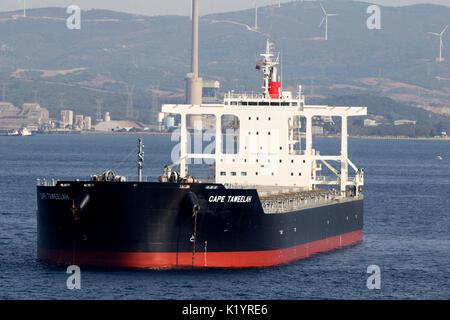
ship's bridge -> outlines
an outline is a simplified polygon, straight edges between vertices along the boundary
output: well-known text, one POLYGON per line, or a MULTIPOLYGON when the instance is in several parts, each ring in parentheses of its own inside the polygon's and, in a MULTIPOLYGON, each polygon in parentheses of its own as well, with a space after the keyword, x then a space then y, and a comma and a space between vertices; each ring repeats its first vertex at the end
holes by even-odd
POLYGON ((299 87, 299 91, 296 96, 293 96, 292 92, 288 91, 280 91, 278 98, 273 98, 263 93, 241 93, 229 92, 224 95, 224 106, 253 106, 258 107, 258 106, 291 107, 303 107, 305 99, 301 92, 301 87, 299 87))

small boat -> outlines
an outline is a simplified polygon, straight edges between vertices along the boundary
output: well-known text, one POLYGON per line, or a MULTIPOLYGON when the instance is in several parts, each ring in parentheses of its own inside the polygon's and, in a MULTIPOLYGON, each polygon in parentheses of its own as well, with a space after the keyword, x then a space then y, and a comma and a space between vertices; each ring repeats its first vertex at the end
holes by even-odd
POLYGON ((10 136, 18 136, 19 134, 18 130, 12 130, 8 132, 7 135, 10 136))
POLYGON ((437 158, 439 160, 443 160, 442 156, 438 155, 437 158))
POLYGON ((32 135, 31 131, 30 131, 25 127, 21 129, 20 129, 18 133, 19 136, 30 136, 32 135))

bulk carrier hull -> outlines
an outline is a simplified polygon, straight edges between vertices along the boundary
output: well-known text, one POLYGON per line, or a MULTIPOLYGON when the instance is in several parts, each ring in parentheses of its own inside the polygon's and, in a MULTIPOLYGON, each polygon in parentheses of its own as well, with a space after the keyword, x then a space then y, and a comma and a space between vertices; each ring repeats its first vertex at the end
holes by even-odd
POLYGON ((123 182, 72 182, 59 182, 54 186, 37 186, 37 221, 38 233, 37 250, 39 259, 49 263, 144 268, 176 268, 196 267, 238 268, 275 266, 308 257, 315 254, 362 242, 363 216, 363 197, 343 201, 335 200, 330 203, 282 213, 265 213, 256 189, 227 189, 222 184, 194 183, 123 182), (189 202, 193 195, 198 202, 199 210, 193 215, 189 202), (78 208, 74 216, 74 205, 78 208))

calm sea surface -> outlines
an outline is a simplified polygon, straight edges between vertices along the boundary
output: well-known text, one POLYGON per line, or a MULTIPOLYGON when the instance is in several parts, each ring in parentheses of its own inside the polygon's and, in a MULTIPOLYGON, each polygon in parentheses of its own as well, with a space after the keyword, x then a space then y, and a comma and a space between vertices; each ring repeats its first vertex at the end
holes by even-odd
MULTIPOLYGON (((0 137, 0 299, 450 299, 450 141, 380 140, 349 139, 349 158, 358 166, 366 169, 364 238, 363 243, 278 267, 231 270, 140 270, 101 268, 81 268, 81 290, 68 290, 66 284, 66 266, 52 266, 39 262, 36 257, 36 178, 81 179, 113 168, 119 175, 136 176, 136 158, 137 136, 38 135, 29 137, 0 137), (369 290, 366 285, 369 265, 378 265, 381 271, 381 290, 369 290), (437 158, 438 154, 444 158, 440 162, 437 158)), ((175 143, 166 136, 144 136, 146 156, 144 174, 150 180, 160 175, 164 164, 171 163, 170 154, 175 143)), ((314 139, 315 147, 323 154, 339 150, 339 139, 314 139)))

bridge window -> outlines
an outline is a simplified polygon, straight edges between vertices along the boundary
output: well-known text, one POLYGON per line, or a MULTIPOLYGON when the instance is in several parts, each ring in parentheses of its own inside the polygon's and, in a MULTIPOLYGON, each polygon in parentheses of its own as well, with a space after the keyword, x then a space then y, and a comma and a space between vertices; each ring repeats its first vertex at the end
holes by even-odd
POLYGON ((231 172, 231 176, 236 176, 236 172, 231 172))
POLYGON ((241 172, 242 177, 243 176, 247 176, 247 172, 241 172))
POLYGON ((221 172, 220 173, 221 176, 226 176, 226 172, 223 171, 221 172))

